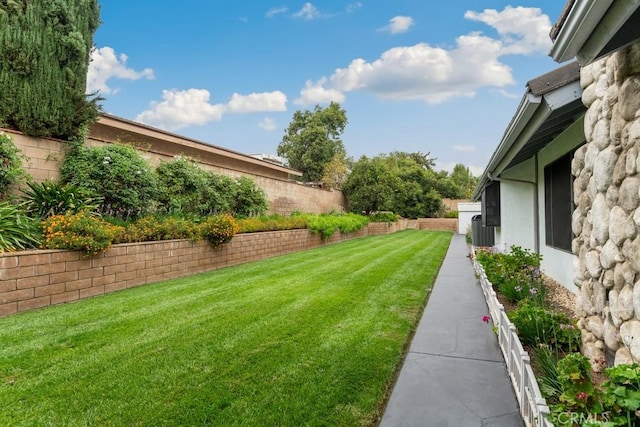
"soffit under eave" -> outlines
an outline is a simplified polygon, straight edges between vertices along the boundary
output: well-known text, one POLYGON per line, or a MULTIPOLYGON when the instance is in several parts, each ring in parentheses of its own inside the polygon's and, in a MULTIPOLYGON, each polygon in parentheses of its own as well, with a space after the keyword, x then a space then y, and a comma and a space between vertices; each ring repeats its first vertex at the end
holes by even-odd
POLYGON ((565 105, 552 111, 541 126, 537 129, 508 164, 505 169, 513 167, 531 158, 556 138, 582 116, 586 113, 586 108, 579 97, 568 104, 565 105))

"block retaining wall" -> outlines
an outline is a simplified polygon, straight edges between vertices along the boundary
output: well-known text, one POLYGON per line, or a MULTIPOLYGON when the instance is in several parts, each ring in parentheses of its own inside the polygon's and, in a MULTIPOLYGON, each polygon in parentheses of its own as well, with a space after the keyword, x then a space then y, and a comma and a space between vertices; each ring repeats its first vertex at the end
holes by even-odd
POLYGON ((104 253, 85 259, 83 253, 63 250, 40 250, 6 253, 0 253, 0 316, 6 316, 14 313, 73 301, 142 285, 249 262, 365 236, 387 234, 408 228, 410 221, 402 220, 395 223, 372 223, 358 232, 344 234, 337 232, 325 241, 305 229, 241 234, 235 236, 230 243, 214 248, 206 241, 177 240, 123 244, 115 245, 104 253))
POLYGON ((458 232, 458 218, 422 218, 417 220, 417 228, 421 230, 436 230, 458 232))

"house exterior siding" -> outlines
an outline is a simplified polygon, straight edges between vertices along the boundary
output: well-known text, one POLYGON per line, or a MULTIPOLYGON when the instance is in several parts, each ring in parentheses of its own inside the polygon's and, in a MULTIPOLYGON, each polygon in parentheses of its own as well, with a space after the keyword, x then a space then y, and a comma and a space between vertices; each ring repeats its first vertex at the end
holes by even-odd
POLYGON ((534 229, 533 225, 534 199, 534 177, 533 162, 526 161, 504 172, 501 176, 500 188, 501 202, 501 226, 495 228, 495 244, 501 251, 506 251, 513 245, 531 250, 535 249, 534 229), (516 182, 511 180, 520 180, 529 182, 516 182))

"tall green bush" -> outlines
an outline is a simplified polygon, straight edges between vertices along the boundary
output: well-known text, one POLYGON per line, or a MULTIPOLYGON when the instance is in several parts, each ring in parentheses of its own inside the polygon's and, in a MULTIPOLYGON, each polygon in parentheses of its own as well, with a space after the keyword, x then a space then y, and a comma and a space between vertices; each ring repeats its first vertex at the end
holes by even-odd
POLYGON ((155 207, 157 194, 157 177, 138 151, 131 146, 112 144, 107 146, 95 147, 79 147, 68 153, 62 165, 61 172, 63 181, 74 185, 87 193, 100 196, 104 199, 99 210, 102 214, 120 218, 136 218, 142 216, 155 207))
POLYGON ((159 182, 159 211, 174 214, 204 216, 215 214, 230 213, 238 217, 246 217, 264 214, 268 208, 264 192, 258 188, 253 180, 243 177, 235 179, 213 173, 202 169, 191 160, 184 157, 177 157, 171 161, 161 164, 156 170, 159 182))
POLYGON ((95 119, 99 111, 98 98, 89 99, 85 94, 87 73, 91 48, 93 44, 93 35, 99 25, 99 6, 97 0, 50 0, 44 1, 6 0, 0 2, 0 125, 17 129, 31 136, 49 136, 67 139, 77 134, 82 125, 95 119))
POLYGON ((233 205, 233 215, 237 217, 246 217, 265 214, 267 208, 267 203, 264 191, 258 187, 252 179, 245 177, 240 177, 236 179, 236 193, 233 205))
POLYGON ((208 214, 209 194, 212 192, 207 184, 207 172, 198 167, 193 161, 185 157, 177 157, 170 161, 162 163, 156 170, 158 178, 159 192, 158 198, 160 211, 172 214, 189 214, 204 215, 208 214))

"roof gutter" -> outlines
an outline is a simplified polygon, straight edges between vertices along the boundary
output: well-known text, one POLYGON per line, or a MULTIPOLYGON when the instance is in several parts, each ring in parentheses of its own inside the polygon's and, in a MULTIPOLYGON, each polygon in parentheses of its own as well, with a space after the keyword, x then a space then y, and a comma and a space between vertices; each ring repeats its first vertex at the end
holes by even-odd
MULTIPOLYGON (((472 199, 477 201, 481 196, 483 190, 488 181, 492 181, 491 176, 496 173, 497 168, 512 148, 542 102, 542 96, 537 96, 527 93, 523 97, 515 115, 511 121, 501 141, 496 150, 491 157, 487 166, 480 178, 472 199)), ((501 169, 498 173, 502 172, 501 169)))
POLYGON ((602 18, 613 2, 615 0, 577 0, 570 11, 564 24, 559 32, 551 50, 550 55, 556 62, 564 62, 577 56, 579 51, 585 44, 602 18))
POLYGON ((580 64, 587 64, 610 52, 602 52, 614 35, 618 32, 640 5, 640 0, 626 0, 614 2, 599 23, 577 54, 577 58, 580 64))

